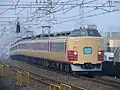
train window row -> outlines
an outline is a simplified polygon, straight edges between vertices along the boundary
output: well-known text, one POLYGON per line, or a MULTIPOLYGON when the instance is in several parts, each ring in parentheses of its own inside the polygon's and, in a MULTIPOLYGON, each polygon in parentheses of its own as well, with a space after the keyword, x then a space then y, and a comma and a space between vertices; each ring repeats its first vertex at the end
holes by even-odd
POLYGON ((64 43, 51 43, 51 44, 50 48, 51 46, 50 51, 57 52, 64 52, 65 51, 64 48, 64 43))
POLYGON ((17 50, 17 49, 21 49, 34 50, 41 50, 46 51, 59 52, 64 52, 65 51, 64 48, 64 43, 60 42, 62 43, 29 43, 19 44, 11 48, 10 51, 17 50))

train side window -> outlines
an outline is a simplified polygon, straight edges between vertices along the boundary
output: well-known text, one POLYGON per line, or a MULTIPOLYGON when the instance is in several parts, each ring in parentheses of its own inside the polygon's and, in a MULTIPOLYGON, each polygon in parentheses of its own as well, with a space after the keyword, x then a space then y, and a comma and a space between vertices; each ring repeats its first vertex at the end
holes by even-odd
POLYGON ((64 43, 52 43, 51 51, 54 52, 64 52, 64 43))
POLYGON ((57 43, 59 44, 58 49, 59 47, 59 52, 64 52, 64 43, 57 43))
POLYGON ((36 50, 46 50, 44 51, 48 50, 48 43, 40 43, 37 45, 38 49, 36 50))

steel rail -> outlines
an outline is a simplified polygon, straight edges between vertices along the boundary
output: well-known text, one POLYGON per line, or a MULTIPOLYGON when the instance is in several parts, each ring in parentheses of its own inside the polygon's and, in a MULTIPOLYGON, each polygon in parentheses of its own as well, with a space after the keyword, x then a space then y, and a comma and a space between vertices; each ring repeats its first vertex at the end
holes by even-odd
MULTIPOLYGON (((9 64, 9 66, 12 70, 16 72, 16 71, 20 71, 23 72, 24 75, 26 74, 24 72, 29 72, 30 74, 30 78, 34 80, 49 86, 52 84, 59 85, 63 84, 68 85, 72 87, 72 90, 88 90, 82 87, 77 86, 72 84, 62 82, 58 80, 53 79, 49 77, 41 75, 37 73, 33 73, 32 71, 28 71, 27 69, 27 71, 23 69, 16 66, 17 65, 10 64, 12 63, 7 63, 7 65, 9 64)), ((6 65, 6 64, 2 62, 3 65, 6 65)), ((1 60, 0 62, 1 64, 1 60)))
MULTIPOLYGON (((90 81, 104 85, 111 86, 116 88, 120 88, 120 83, 116 81, 106 79, 100 78, 102 77, 97 77, 91 78, 83 76, 78 76, 78 80, 79 78, 85 80, 90 81)), ((27 72, 30 72, 33 77, 39 77, 37 78, 41 77, 41 79, 45 81, 46 78, 48 80, 49 78, 49 80, 54 82, 55 83, 59 84, 63 82, 59 81, 58 81, 45 76, 40 75, 36 73, 34 73, 30 71, 27 72)), ((10 63, 12 68, 18 68, 16 69, 20 70, 27 71, 16 66, 11 64, 10 62, 9 65, 10 63)), ((64 83, 71 86, 74 88, 82 88, 77 86, 76 86, 72 84, 64 83)), ((81 89, 79 90, 87 90, 83 88, 81 89)), ((65 75, 65 73, 60 73, 63 74, 65 75)), ((68 75, 71 76, 71 74, 68 75)), ((31 76, 31 78, 32 78, 32 77, 31 76)))

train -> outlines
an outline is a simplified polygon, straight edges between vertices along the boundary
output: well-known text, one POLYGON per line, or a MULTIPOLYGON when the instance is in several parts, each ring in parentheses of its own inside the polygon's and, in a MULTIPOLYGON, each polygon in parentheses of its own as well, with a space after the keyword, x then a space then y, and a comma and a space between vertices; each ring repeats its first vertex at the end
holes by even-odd
POLYGON ((102 70, 102 64, 104 61, 104 40, 97 29, 92 27, 86 27, 88 28, 83 27, 85 28, 81 28, 70 31, 59 32, 47 34, 41 34, 34 37, 27 37, 17 41, 10 45, 10 58, 13 59, 18 60, 22 60, 39 65, 49 68, 56 69, 61 71, 70 73, 75 74, 81 74, 85 73, 89 74, 96 73, 100 73, 102 70))

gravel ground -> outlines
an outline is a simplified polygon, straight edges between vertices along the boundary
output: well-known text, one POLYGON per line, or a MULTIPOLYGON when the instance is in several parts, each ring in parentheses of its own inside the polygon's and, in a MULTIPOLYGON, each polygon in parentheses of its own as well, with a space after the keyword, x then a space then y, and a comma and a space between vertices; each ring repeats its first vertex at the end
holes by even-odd
POLYGON ((112 77, 104 76, 101 78, 106 79, 116 81, 120 83, 120 78, 112 77))
POLYGON ((8 78, 2 77, 0 77, 0 90, 21 90, 19 88, 12 85, 11 86, 11 82, 10 84, 8 78))
MULTIPOLYGON (((25 69, 26 70, 30 70, 34 72, 35 73, 37 73, 48 77, 53 78, 57 80, 59 80, 65 83, 67 83, 74 84, 74 85, 82 87, 87 89, 88 90, 120 90, 120 89, 110 86, 104 85, 97 83, 95 83, 91 81, 84 80, 80 78, 76 78, 71 76, 64 75, 53 71, 51 71, 37 67, 36 66, 25 63, 26 62, 12 61, 8 60, 7 62, 9 62, 13 63, 19 67, 25 69)), ((42 90, 41 88, 40 90, 42 90)))
POLYGON ((6 77, 0 77, 0 90, 49 90, 49 87, 44 86, 44 85, 39 83, 35 81, 30 79, 30 84, 29 89, 27 86, 26 88, 26 84, 25 81, 26 79, 23 75, 22 77, 22 81, 23 79, 22 84, 23 82, 22 87, 20 87, 16 86, 16 73, 14 71, 10 70, 9 69, 9 73, 8 71, 6 77))

